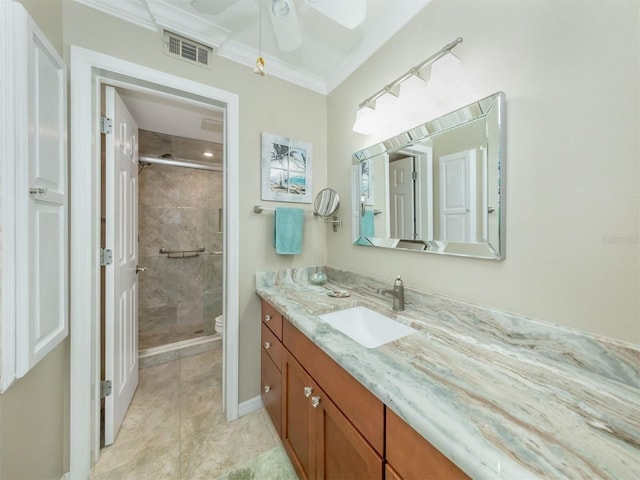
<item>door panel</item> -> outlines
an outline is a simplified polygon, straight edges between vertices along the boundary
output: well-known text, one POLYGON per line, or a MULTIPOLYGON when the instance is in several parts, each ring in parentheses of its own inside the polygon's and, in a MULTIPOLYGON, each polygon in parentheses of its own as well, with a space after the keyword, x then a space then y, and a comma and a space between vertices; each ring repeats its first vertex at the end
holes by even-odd
POLYGON ((18 74, 24 74, 26 88, 20 89, 16 104, 25 110, 25 142, 21 143, 22 133, 18 133, 16 141, 20 146, 16 153, 25 157, 16 164, 16 190, 19 194, 16 203, 16 312, 18 320, 16 327, 16 376, 21 377, 58 345, 68 334, 68 240, 67 231, 68 219, 66 127, 66 74, 64 62, 32 20, 22 11, 18 16, 26 23, 25 40, 16 42, 19 54, 27 60, 15 66, 18 74))
POLYGON ((413 157, 408 157, 403 159, 395 161, 389 163, 389 176, 391 180, 390 191, 390 220, 391 224, 390 233, 391 238, 414 239, 414 208, 413 157))
POLYGON ((382 459, 326 395, 322 390, 316 394, 322 397, 316 409, 317 456, 318 479, 348 479, 352 480, 381 479, 383 475, 383 464, 382 459))
POLYGON ((113 443, 138 383, 138 342, 137 331, 138 309, 138 296, 136 272, 138 254, 137 249, 137 163, 138 159, 137 144, 138 129, 135 121, 113 87, 105 87, 105 115, 113 120, 113 132, 105 137, 106 247, 113 250, 113 263, 105 268, 105 380, 112 380, 112 394, 105 398, 105 446, 113 443))
POLYGON ((474 150, 468 150, 440 157, 440 196, 442 240, 449 241, 471 242, 476 240, 476 211, 477 205, 475 184, 476 180, 475 155, 474 150))
POLYGON ((282 440, 297 473, 302 479, 314 479, 316 466, 314 460, 315 455, 314 448, 315 425, 309 404, 310 400, 305 395, 305 387, 316 388, 310 377, 298 363, 291 354, 285 351, 282 373, 283 377, 282 391, 284 396, 283 402, 282 429, 282 440))

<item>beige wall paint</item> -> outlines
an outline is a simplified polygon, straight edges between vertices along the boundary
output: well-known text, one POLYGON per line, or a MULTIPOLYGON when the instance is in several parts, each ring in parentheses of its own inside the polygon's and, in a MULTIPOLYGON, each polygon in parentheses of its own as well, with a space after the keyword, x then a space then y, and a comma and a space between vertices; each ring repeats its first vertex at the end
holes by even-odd
POLYGON ((63 55, 63 39, 62 4, 62 0, 18 0, 25 8, 29 14, 39 27, 45 34, 59 53, 63 55))
POLYGON ((25 376, 12 385, 4 394, 0 395, 0 479, 60 479, 68 469, 68 423, 69 387, 68 376, 69 354, 68 341, 64 341, 25 376))
POLYGON ((501 262, 352 247, 349 227, 328 238, 329 264, 391 280, 395 274, 402 274, 408 286, 528 316, 544 321, 636 343, 640 342, 639 236, 639 114, 640 4, 636 1, 596 2, 542 1, 435 1, 329 96, 328 181, 343 197, 350 197, 350 154, 372 143, 373 139, 351 132, 357 106, 367 96, 460 35, 465 40, 455 51, 480 98, 499 90, 506 92, 507 106, 507 259, 501 262))
MULTIPOLYGON (((0 396, 0 479, 59 479, 68 470, 69 400, 69 339, 63 342, 6 392, 0 396)), ((58 0, 22 0, 21 3, 56 48, 62 55, 62 2, 58 0)))
MULTIPOLYGON (((270 76, 262 78, 252 73, 252 69, 215 56, 210 70, 163 55, 161 33, 152 32, 103 14, 73 2, 64 2, 64 39, 65 49, 73 44, 229 91, 237 93, 240 99, 240 218, 231 220, 240 222, 240 363, 239 398, 241 402, 259 395, 260 355, 260 305, 255 290, 255 272, 311 264, 318 255, 326 256, 326 225, 307 214, 304 235, 303 255, 277 256, 272 246, 273 214, 256 215, 252 211, 253 205, 263 203, 260 198, 261 165, 260 160, 260 133, 264 131, 308 142, 313 144, 313 194, 326 186, 326 123, 326 97, 270 76)), ((303 205, 308 210, 312 205, 303 205)))

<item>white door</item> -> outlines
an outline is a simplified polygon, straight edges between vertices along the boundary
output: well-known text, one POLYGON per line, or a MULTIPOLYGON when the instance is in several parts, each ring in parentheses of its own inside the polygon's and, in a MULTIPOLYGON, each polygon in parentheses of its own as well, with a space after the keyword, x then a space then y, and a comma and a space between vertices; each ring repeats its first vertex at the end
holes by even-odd
POLYGON ((105 116, 112 121, 112 132, 105 135, 106 224, 105 228, 106 248, 112 250, 112 263, 105 268, 105 378, 112 381, 112 393, 105 398, 105 446, 113 443, 138 383, 138 335, 137 330, 138 308, 138 287, 136 273, 138 255, 137 240, 137 198, 138 128, 133 118, 114 88, 106 86, 105 91, 105 116))
POLYGON ((414 239, 414 199, 413 176, 413 157, 408 157, 389 163, 389 170, 390 188, 389 192, 390 204, 390 237, 402 239, 414 239))
POLYGON ((477 214, 475 150, 468 150, 440 157, 439 173, 439 186, 441 239, 445 241, 471 242, 476 241, 476 220, 477 214))

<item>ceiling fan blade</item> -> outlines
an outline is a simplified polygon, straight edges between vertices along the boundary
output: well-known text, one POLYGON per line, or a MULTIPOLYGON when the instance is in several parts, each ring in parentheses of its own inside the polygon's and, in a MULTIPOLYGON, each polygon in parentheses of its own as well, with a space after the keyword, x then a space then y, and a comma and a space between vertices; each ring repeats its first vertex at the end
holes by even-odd
POLYGON ((302 43, 302 38, 294 1, 292 0, 273 0, 270 5, 269 12, 275 35, 278 48, 282 51, 295 51, 302 43))
POLYGON ((338 23, 349 29, 355 28, 365 19, 367 6, 365 0, 305 0, 305 3, 312 8, 338 23))
POLYGON ((193 8, 199 12, 206 14, 213 15, 217 15, 228 8, 239 0, 191 0, 191 4, 193 8))

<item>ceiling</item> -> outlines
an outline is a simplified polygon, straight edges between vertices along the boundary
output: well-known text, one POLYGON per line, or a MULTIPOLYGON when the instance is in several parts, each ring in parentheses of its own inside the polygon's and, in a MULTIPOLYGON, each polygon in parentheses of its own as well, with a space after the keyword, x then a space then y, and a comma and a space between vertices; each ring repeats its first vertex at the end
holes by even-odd
POLYGON ((207 108, 190 104, 161 96, 139 91, 120 89, 119 87, 118 92, 137 123, 139 128, 158 133, 209 142, 223 143, 223 110, 211 107, 207 108))
POLYGON ((253 69, 260 48, 266 63, 266 74, 278 77, 320 93, 328 94, 352 73, 429 3, 432 0, 366 0, 366 13, 362 22, 350 30, 309 5, 331 2, 335 6, 341 2, 347 4, 355 0, 286 0, 294 3, 300 29, 301 46, 292 51, 283 51, 279 48, 270 12, 271 0, 195 0, 195 5, 202 9, 222 10, 216 14, 205 14, 195 9, 192 0, 75 0, 75 1, 159 33, 167 30, 212 47, 216 55, 232 60, 253 69))

